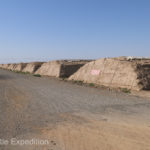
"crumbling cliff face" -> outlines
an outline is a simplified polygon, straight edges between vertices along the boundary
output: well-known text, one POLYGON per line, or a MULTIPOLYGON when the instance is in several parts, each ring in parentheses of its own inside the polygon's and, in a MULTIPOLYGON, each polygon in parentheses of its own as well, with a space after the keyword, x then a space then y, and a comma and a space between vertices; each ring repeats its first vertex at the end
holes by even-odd
POLYGON ((141 63, 137 64, 135 70, 137 73, 137 79, 140 81, 138 83, 141 88, 141 89, 146 90, 150 90, 150 63, 146 63, 140 64, 141 63))

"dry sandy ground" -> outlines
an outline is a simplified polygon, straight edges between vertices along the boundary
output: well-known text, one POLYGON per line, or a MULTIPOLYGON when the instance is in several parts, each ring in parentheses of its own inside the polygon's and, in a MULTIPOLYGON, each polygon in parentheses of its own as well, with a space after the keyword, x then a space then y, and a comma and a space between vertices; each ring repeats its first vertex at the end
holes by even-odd
MULTIPOLYGON (((95 120, 91 120, 90 119, 88 123, 79 124, 71 121, 60 124, 54 127, 50 126, 48 126, 45 128, 36 128, 36 132, 39 134, 30 135, 30 134, 25 136, 24 138, 28 139, 37 137, 40 139, 48 139, 50 142, 48 146, 47 145, 41 146, 20 146, 20 149, 27 150, 25 149, 45 150, 134 150, 132 149, 141 150, 149 150, 150 148, 150 128, 142 125, 136 124, 129 124, 118 122, 107 122, 105 119, 100 121, 95 120)), ((75 118, 66 114, 62 114, 62 117, 65 117, 68 121, 69 117, 72 121, 75 118)), ((13 147, 11 146, 10 148, 15 150, 18 146, 17 147, 13 147)), ((19 135, 18 139, 22 139, 22 135, 21 138, 19 135)))
POLYGON ((63 126, 58 126, 57 129, 51 130, 44 130, 44 133, 50 137, 50 139, 55 139, 56 143, 58 143, 58 145, 60 149, 73 150, 123 150, 134 150, 132 149, 141 150, 146 150, 150 149, 150 129, 142 126, 127 125, 114 123, 108 123, 101 121, 102 122, 96 121, 94 121, 90 123, 92 124, 81 125, 67 124, 63 126))
POLYGON ((0 150, 75 150, 150 150, 150 99, 142 98, 135 96, 131 96, 127 94, 114 92, 75 85, 50 78, 39 78, 27 75, 18 74, 0 69, 0 139, 5 139, 10 140, 11 138, 22 139, 45 139, 49 141, 49 144, 40 146, 41 145, 31 145, 15 146, 10 144, 6 145, 0 145, 0 150))
POLYGON ((150 91, 146 90, 148 91, 143 91, 145 90, 141 91, 132 91, 132 95, 143 97, 150 99, 150 91))

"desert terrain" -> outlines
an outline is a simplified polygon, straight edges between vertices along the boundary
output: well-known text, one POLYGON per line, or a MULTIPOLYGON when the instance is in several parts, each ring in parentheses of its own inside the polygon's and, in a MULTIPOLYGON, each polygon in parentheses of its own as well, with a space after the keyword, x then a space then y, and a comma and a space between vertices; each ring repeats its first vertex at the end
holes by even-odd
POLYGON ((130 95, 129 94, 105 89, 99 89, 77 85, 69 82, 65 82, 55 78, 45 77, 35 77, 31 75, 21 74, 5 70, 0 70, 0 138, 8 141, 12 138, 21 139, 47 139, 51 142, 47 145, 12 145, 10 144, 6 145, 0 144, 0 150, 75 150, 150 150, 150 99, 148 98, 130 95))

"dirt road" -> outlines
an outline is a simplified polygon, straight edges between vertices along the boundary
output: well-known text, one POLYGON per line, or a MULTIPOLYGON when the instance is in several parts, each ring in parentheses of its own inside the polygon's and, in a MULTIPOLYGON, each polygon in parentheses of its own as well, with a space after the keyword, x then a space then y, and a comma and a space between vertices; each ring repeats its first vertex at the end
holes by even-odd
POLYGON ((113 92, 106 90, 84 87, 55 79, 44 77, 41 78, 28 75, 19 74, 4 70, 0 70, 0 150, 75 150, 134 150, 132 149, 141 150, 150 150, 150 100, 122 93, 113 92), (30 140, 34 139, 43 140, 48 140, 48 144, 28 144, 12 143, 12 137, 16 140, 30 140), (4 144, 4 140, 8 142, 4 144))

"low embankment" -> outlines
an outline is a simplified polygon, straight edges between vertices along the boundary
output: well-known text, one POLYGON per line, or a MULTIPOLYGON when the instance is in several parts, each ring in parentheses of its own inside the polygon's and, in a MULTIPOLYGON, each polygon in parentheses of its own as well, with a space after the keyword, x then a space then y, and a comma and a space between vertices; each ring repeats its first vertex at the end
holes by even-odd
POLYGON ((24 69, 21 71, 25 72, 32 73, 32 74, 36 72, 38 68, 39 69, 40 68, 43 63, 44 62, 31 62, 33 63, 28 63, 24 69))
POLYGON ((1 64, 0 66, 1 68, 10 70, 15 71, 32 73, 32 74, 48 76, 63 78, 68 78, 68 80, 79 81, 85 83, 95 84, 97 85, 115 88, 122 88, 132 90, 150 90, 150 59, 142 58, 141 58, 119 57, 117 58, 105 58, 93 61, 89 60, 61 60, 57 61, 41 62, 22 63, 16 64, 1 64))
POLYGON ((149 90, 150 88, 150 59, 137 59, 139 58, 132 59, 128 59, 125 57, 121 57, 117 58, 106 58, 93 61, 85 65, 76 72, 76 73, 69 77, 69 80, 75 80, 82 81, 85 83, 93 83, 98 85, 102 85, 107 87, 120 88, 126 88, 132 90, 149 90))
POLYGON ((10 64, 1 64, 0 66, 1 68, 10 70, 15 71, 29 73, 42 75, 47 76, 60 77, 64 78, 68 77, 73 74, 81 67, 87 63, 91 61, 92 60, 62 60, 60 61, 41 62, 34 62, 28 63, 10 64))
POLYGON ((86 60, 72 61, 65 60, 61 60, 63 61, 53 61, 47 62, 43 64, 42 65, 35 73, 36 74, 44 75, 48 76, 61 77, 68 77, 76 72, 77 70, 88 62, 90 61, 86 60))

